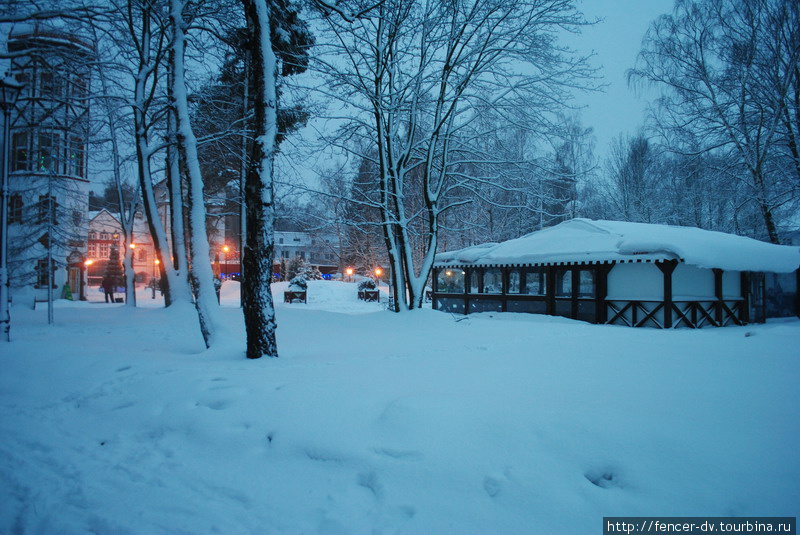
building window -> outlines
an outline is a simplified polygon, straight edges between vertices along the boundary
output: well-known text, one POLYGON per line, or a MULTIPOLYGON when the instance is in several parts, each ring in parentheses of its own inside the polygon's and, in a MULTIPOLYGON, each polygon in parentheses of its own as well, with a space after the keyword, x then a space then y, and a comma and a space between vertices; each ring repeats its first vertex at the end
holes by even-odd
POLYGON ((281 257, 285 259, 289 259, 289 252, 287 251, 282 251, 281 253, 281 257))
POLYGON ((97 255, 97 245, 93 243, 89 243, 88 246, 87 255, 90 257, 96 257, 97 255))
POLYGON ((60 76, 48 71, 42 71, 40 75, 40 96, 45 97, 53 97, 57 98, 62 96, 62 85, 60 76))
POLYGON ((77 99, 83 99, 87 97, 88 91, 88 85, 86 77, 84 75, 76 74, 72 79, 72 96, 77 99))
POLYGON ((55 197, 41 196, 40 195, 38 205, 38 223, 51 223, 55 225, 58 225, 57 214, 57 210, 58 204, 55 199, 55 197))
POLYGON ((106 243, 102 243, 100 244, 99 245, 99 252, 98 257, 101 258, 108 258, 110 255, 110 245, 106 243))
POLYGON ((147 261, 147 251, 144 249, 139 249, 138 259, 141 263, 147 261))
POLYGON ((58 155, 60 140, 58 134, 51 132, 41 132, 38 136, 38 154, 36 166, 36 171, 51 171, 57 174, 59 169, 58 155))
POLYGON ((82 223, 83 219, 83 214, 78 210, 73 210, 72 218, 73 220, 73 225, 76 227, 80 227, 82 223))
POLYGON ((66 141, 65 154, 65 167, 64 171, 66 175, 75 176, 85 178, 85 167, 84 163, 85 159, 84 150, 84 145, 79 137, 71 137, 66 141))
POLYGON ((23 171, 30 170, 31 163, 30 160, 30 154, 29 137, 28 132, 17 132, 12 135, 11 170, 14 171, 23 171))
MULTIPOLYGON (((39 287, 47 287, 48 282, 50 278, 48 275, 48 259, 41 259, 37 261, 36 270, 36 285, 39 287)), ((50 270, 51 273, 55 270, 50 270)))
POLYGON ((91 231, 90 233, 89 231, 88 238, 90 240, 97 240, 97 234, 95 231, 91 231))
POLYGON ((22 196, 18 194, 10 195, 9 202, 9 214, 8 219, 9 223, 21 223, 22 219, 23 205, 22 196))
POLYGON ((279 244, 284 244, 284 238, 279 238, 279 244))

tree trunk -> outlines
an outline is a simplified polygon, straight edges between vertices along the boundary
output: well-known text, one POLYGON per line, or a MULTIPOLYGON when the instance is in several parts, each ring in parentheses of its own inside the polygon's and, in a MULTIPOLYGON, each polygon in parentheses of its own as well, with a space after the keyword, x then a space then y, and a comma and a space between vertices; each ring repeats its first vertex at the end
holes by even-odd
POLYGON ((170 16, 173 32, 173 38, 170 56, 173 69, 170 78, 172 103, 176 121, 176 138, 185 169, 188 175, 189 227, 189 237, 191 244, 191 270, 194 281, 195 303, 206 347, 211 347, 215 333, 220 329, 219 306, 214 285, 214 277, 210 261, 210 252, 206 226, 204 187, 197 152, 197 140, 191 127, 186 90, 184 57, 185 49, 185 26, 182 14, 185 0, 171 0, 170 16))
POLYGON ((245 184, 246 218, 247 223, 242 300, 247 340, 246 356, 252 359, 264 356, 277 357, 278 353, 275 333, 276 329, 275 314, 270 286, 274 248, 274 220, 275 216, 273 175, 274 153, 277 130, 277 102, 276 87, 277 65, 276 58, 271 46, 270 25, 271 8, 266 0, 242 0, 249 30, 249 45, 252 55, 251 71, 254 83, 255 141, 245 184))

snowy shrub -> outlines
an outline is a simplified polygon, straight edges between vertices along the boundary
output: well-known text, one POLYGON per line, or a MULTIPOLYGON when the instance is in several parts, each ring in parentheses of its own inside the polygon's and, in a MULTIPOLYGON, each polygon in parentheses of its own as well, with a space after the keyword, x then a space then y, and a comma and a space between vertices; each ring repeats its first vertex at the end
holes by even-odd
POLYGON ((289 286, 289 291, 306 291, 308 284, 306 279, 300 276, 297 276, 290 281, 289 286))
POLYGON ((358 291, 371 290, 376 290, 376 282, 372 279, 368 278, 363 280, 358 283, 358 291))

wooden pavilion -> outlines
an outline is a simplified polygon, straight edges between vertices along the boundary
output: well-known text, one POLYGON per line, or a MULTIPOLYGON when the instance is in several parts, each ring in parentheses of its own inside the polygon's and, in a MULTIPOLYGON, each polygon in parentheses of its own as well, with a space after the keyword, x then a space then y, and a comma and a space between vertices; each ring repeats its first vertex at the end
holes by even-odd
POLYGON ((478 312, 524 312, 560 316, 596 323, 663 328, 741 325, 775 316, 800 315, 798 292, 800 281, 800 247, 775 245, 739 236, 687 227, 581 219, 573 219, 507 242, 483 244, 437 255, 433 275, 433 308, 459 314, 478 312))

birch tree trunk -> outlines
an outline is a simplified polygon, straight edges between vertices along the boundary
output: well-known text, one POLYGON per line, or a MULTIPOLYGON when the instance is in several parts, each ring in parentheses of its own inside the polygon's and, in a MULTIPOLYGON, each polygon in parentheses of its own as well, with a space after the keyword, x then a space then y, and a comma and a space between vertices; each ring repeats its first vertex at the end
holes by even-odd
POLYGON ((249 31, 249 48, 252 54, 251 68, 254 84, 255 140, 245 183, 246 237, 242 299, 247 340, 247 357, 253 359, 264 356, 277 357, 278 353, 275 333, 276 329, 275 312, 270 287, 274 246, 273 228, 275 215, 273 173, 275 143, 277 131, 276 58, 271 45, 270 30, 271 7, 266 0, 242 0, 249 31))
POLYGON ((188 180, 189 217, 188 218, 192 276, 194 280, 195 304, 199 318, 201 330, 206 346, 211 347, 216 332, 221 328, 219 306, 214 285, 214 277, 210 261, 210 251, 206 225, 204 186, 197 153, 197 140, 192 129, 189 115, 184 62, 186 25, 183 19, 183 10, 186 0, 170 0, 170 17, 173 34, 170 55, 172 70, 170 78, 172 105, 176 121, 176 138, 188 180))
MULTIPOLYGON (((142 21, 135 21, 137 7, 129 2, 127 23, 135 46, 139 62, 137 71, 134 76, 134 97, 133 108, 138 175, 148 227, 153 241, 156 257, 159 261, 162 289, 164 293, 166 306, 179 302, 190 303, 191 295, 186 274, 179 274, 175 268, 164 228, 159 215, 153 185, 151 161, 154 152, 149 143, 149 122, 148 111, 153 98, 156 82, 150 78, 155 78, 158 71, 160 59, 153 49, 152 12, 154 6, 147 4, 138 6, 142 21)), ((182 208, 172 206, 173 212, 182 208)))

